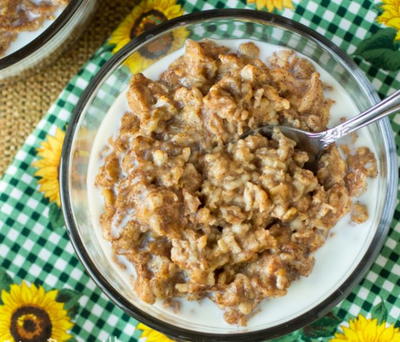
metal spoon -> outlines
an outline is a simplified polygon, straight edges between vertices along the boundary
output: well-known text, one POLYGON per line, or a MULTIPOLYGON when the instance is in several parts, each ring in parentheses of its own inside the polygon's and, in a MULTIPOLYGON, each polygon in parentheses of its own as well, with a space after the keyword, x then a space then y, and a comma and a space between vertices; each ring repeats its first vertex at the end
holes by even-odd
POLYGON ((310 157, 307 167, 311 170, 317 170, 317 165, 320 154, 331 144, 343 137, 384 117, 400 110, 400 90, 398 90, 385 99, 363 112, 336 126, 325 131, 314 133, 286 126, 274 126, 268 125, 262 126, 256 129, 245 132, 240 138, 242 139, 250 135, 259 134, 269 137, 271 137, 274 128, 278 128, 287 137, 295 141, 300 148, 308 153, 310 157))

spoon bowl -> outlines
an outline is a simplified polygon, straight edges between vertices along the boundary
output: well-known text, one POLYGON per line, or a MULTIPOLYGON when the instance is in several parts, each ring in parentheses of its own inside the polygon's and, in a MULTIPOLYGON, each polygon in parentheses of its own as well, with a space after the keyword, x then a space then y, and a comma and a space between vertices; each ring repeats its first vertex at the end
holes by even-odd
POLYGON ((274 130, 277 129, 281 131, 285 136, 296 142, 296 146, 300 146, 300 149, 308 153, 309 159, 305 166, 313 172, 317 170, 318 162, 320 156, 322 152, 328 145, 325 146, 323 142, 323 137, 326 131, 322 132, 310 132, 287 126, 281 126, 265 125, 253 130, 245 132, 244 134, 240 136, 240 139, 243 139, 251 135, 259 134, 268 138, 271 138, 274 130))
POLYGON ((310 132, 287 126, 278 126, 268 125, 262 126, 254 130, 250 130, 241 135, 239 139, 243 139, 251 135, 260 134, 269 138, 271 137, 274 129, 278 129, 287 137, 296 142, 298 147, 309 154, 309 160, 306 165, 307 168, 314 172, 318 169, 318 161, 321 154, 327 147, 341 138, 351 133, 376 121, 396 112, 400 111, 400 90, 396 90, 393 94, 365 111, 334 127, 321 132, 310 132))

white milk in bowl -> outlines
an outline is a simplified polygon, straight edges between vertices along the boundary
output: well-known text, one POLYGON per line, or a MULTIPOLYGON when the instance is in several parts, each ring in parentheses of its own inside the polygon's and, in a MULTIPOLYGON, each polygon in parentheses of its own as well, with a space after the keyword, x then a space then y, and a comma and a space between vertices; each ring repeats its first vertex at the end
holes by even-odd
MULTIPOLYGON (((375 199, 378 193, 377 179, 369 179, 367 191, 357 199, 368 207, 370 218, 365 223, 358 225, 351 223, 349 214, 343 217, 331 231, 330 236, 322 247, 315 252, 315 265, 309 277, 303 277, 293 282, 285 296, 262 301, 245 327, 232 325, 225 322, 222 311, 211 300, 191 301, 180 299, 181 307, 179 312, 165 308, 162 303, 156 303, 152 308, 149 304, 134 302, 142 309, 155 315, 160 319, 181 327, 212 333, 230 333, 252 331, 269 328, 285 322, 307 312, 325 299, 337 289, 354 270, 362 258, 376 231, 374 224, 375 199)), ((122 115, 129 111, 125 90, 117 99, 108 112, 99 129, 92 148, 87 181, 88 192, 91 216, 98 244, 101 245, 106 254, 111 258, 111 250, 110 243, 103 238, 99 218, 103 210, 103 199, 99 190, 94 185, 96 176, 103 160, 99 157, 110 137, 117 135, 122 115)), ((331 125, 338 123, 341 118, 357 114, 358 110, 350 97, 333 77, 319 66, 313 63, 320 74, 323 82, 331 86, 325 90, 325 97, 335 100, 335 104, 331 107, 331 125)), ((143 74, 149 78, 156 80, 172 61, 184 53, 183 48, 150 66, 143 74)), ((125 282, 127 287, 131 286, 131 277, 135 277, 135 270, 127 260, 119 256, 119 261, 127 265, 127 269, 119 268, 119 277, 125 282)), ((358 132, 359 137, 352 147, 366 146, 377 155, 368 129, 363 129, 358 132)), ((274 52, 285 48, 265 43, 258 42, 254 42, 260 49, 260 59, 265 62, 274 52)), ((218 40, 216 43, 227 46, 236 52, 240 44, 249 40, 218 40)))

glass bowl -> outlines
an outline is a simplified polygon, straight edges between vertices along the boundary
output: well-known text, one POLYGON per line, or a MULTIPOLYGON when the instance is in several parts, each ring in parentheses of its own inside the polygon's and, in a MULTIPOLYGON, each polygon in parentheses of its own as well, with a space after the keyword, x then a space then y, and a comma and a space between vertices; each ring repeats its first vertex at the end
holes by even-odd
MULTIPOLYGON (((286 18, 268 13, 249 10, 226 9, 195 13, 171 20, 138 37, 107 62, 89 85, 79 101, 68 129, 63 149, 60 176, 60 187, 63 211, 70 236, 76 252, 89 273, 101 289, 120 307, 131 316, 160 331, 177 339, 203 341, 255 341, 280 336, 302 327, 321 317, 346 296, 365 274, 377 255, 387 234, 394 210, 397 185, 397 161, 393 135, 387 118, 367 128, 376 148, 379 171, 376 199, 372 207, 371 223, 362 241, 356 235, 348 238, 346 246, 338 245, 334 237, 328 240, 317 257, 319 271, 312 272, 310 276, 297 281, 289 288, 288 295, 268 302, 271 307, 270 314, 258 314, 257 323, 242 328, 214 323, 203 314, 203 318, 193 320, 164 311, 158 307, 142 303, 121 276, 120 272, 111 259, 109 248, 93 233, 100 229, 91 219, 89 204, 93 200, 88 193, 88 164, 96 134, 107 112, 116 99, 127 87, 131 75, 123 62, 136 51, 153 51, 159 58, 168 56, 173 52, 164 46, 171 33, 186 30, 192 40, 200 40, 205 38, 218 39, 248 39, 267 42, 297 51, 311 59, 328 71, 345 89, 360 111, 376 103, 379 99, 370 83, 353 62, 338 48, 325 38, 304 26, 286 18), (334 256, 352 251, 352 238, 358 239, 356 252, 349 260, 341 264, 334 256), (340 276, 329 281, 331 272, 337 266, 340 276)), ((334 234, 346 234, 345 230, 334 234)))
POLYGON ((13 52, 0 58, 0 83, 13 81, 19 78, 24 77, 55 60, 68 45, 78 38, 88 23, 98 4, 98 0, 71 0, 70 2, 50 25, 34 39, 25 45, 13 52))

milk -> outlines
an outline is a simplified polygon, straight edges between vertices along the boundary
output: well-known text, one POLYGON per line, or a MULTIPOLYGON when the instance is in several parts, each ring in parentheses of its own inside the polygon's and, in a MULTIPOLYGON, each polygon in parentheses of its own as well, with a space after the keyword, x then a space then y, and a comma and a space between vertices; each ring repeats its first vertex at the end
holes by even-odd
MULTIPOLYGON (((157 303, 152 307, 144 303, 140 303, 141 309, 150 312, 158 317, 176 325, 205 332, 224 333, 242 332, 263 329, 283 323, 306 312, 325 299, 341 285, 352 272, 362 258, 374 235, 377 227, 374 221, 374 214, 378 196, 378 179, 369 179, 368 184, 368 190, 357 199, 368 206, 370 217, 367 222, 357 225, 350 222, 350 214, 343 217, 331 231, 330 236, 325 243, 314 255, 316 259, 315 265, 310 276, 301 278, 292 283, 286 296, 280 298, 265 300, 258 306, 257 312, 249 321, 247 327, 242 327, 230 325, 223 320, 223 311, 211 301, 207 299, 196 302, 190 302, 181 298, 181 311, 177 313, 165 308, 161 303, 157 303)), ((98 242, 111 259, 110 243, 103 239, 99 218, 103 210, 103 200, 99 190, 94 186, 95 178, 103 161, 98 157, 110 137, 118 134, 120 120, 123 114, 130 110, 127 103, 125 90, 120 95, 112 106, 101 124, 92 148, 87 181, 91 217, 98 242)), ((316 65, 316 69, 320 73, 322 81, 333 87, 325 92, 326 97, 336 101, 331 110, 331 120, 330 125, 335 124, 342 118, 358 114, 358 109, 344 90, 325 70, 316 65)), ((143 73, 155 81, 168 64, 184 53, 182 48, 162 60, 154 64, 143 73)), ((119 268, 118 272, 121 279, 128 287, 132 286, 132 277, 135 277, 135 270, 125 258, 118 255, 118 261, 126 265, 126 269, 119 268)), ((353 147, 367 146, 376 154, 372 139, 368 129, 363 129, 358 132, 359 137, 353 147)), ((264 61, 275 52, 283 48, 266 43, 255 42, 260 49, 260 57, 264 61)), ((241 43, 249 40, 220 40, 218 42, 236 51, 241 43)))

